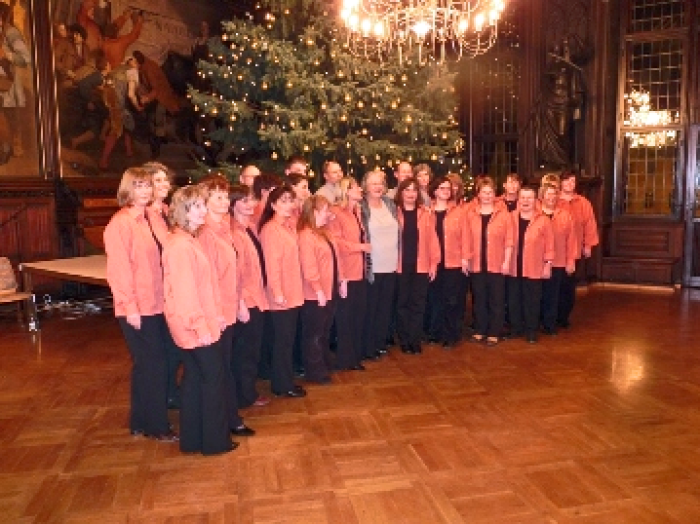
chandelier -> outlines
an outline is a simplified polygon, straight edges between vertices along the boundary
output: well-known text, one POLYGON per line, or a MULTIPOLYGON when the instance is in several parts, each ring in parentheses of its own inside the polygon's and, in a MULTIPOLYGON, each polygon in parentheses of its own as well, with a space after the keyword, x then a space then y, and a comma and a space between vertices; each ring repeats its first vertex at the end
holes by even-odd
MULTIPOLYGON (((672 126, 678 123, 680 119, 679 112, 674 114, 668 110, 652 110, 649 92, 642 90, 634 90, 624 95, 627 112, 623 126, 635 128, 660 128, 672 126)), ((668 145, 675 145, 677 134, 675 129, 660 129, 640 132, 636 131, 626 131, 625 136, 629 139, 631 148, 644 147, 660 147, 668 145)))
POLYGON ((392 55, 398 58, 400 64, 416 57, 420 65, 430 60, 442 63, 449 56, 472 58, 489 50, 496 43, 499 21, 505 8, 505 0, 343 0, 341 15, 347 34, 347 45, 353 53, 367 57, 383 60, 392 55))

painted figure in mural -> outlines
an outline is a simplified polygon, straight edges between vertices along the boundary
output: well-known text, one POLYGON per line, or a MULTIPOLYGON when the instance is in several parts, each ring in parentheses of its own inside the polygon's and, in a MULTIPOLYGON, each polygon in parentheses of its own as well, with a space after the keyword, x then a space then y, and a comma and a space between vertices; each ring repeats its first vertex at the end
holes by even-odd
POLYGON ((55 41, 54 54, 56 71, 59 78, 59 87, 66 88, 64 87, 75 86, 76 71, 87 64, 90 52, 85 41, 87 37, 87 32, 81 25, 76 23, 69 26, 67 30, 68 34, 68 38, 55 41))
POLYGON ((80 114, 82 115, 81 124, 82 132, 70 139, 70 148, 75 149, 98 138, 104 138, 107 131, 109 111, 104 99, 104 87, 106 83, 106 79, 111 70, 111 66, 104 56, 98 55, 94 69, 91 73, 78 80, 77 88, 81 109, 80 114))
POLYGON ((91 52, 102 48, 103 37, 101 28, 100 27, 96 20, 96 10, 98 6, 98 0, 83 0, 83 1, 76 17, 77 22, 86 30, 86 43, 91 52))
POLYGON ((127 10, 119 17, 105 26, 102 48, 104 53, 112 68, 116 68, 124 61, 128 47, 139 39, 144 23, 144 19, 140 11, 133 11, 131 12, 127 10), (124 26, 129 19, 133 25, 131 31, 125 34, 120 34, 124 26))
POLYGON ((20 70, 28 67, 31 62, 31 54, 23 35, 13 22, 12 7, 4 3, 0 3, 0 148, 0 163, 6 163, 11 155, 20 156, 24 155, 24 150, 21 132, 20 117, 27 104, 25 88, 22 81, 24 77, 20 70))
POLYGON ((149 140, 152 156, 157 157, 160 153, 160 148, 166 136, 167 114, 176 115, 180 110, 180 102, 169 81, 162 69, 155 61, 145 56, 142 52, 137 50, 133 54, 140 67, 140 78, 139 95, 140 102, 144 107, 149 119, 151 133, 149 140))

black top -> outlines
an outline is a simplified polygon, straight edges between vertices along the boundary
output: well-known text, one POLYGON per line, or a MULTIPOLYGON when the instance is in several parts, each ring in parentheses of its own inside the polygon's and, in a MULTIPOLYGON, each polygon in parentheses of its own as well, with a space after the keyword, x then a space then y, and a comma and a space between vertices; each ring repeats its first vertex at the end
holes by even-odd
POLYGON ((514 211, 517 207, 517 203, 518 201, 517 199, 513 200, 509 200, 504 198, 503 201, 504 202, 506 206, 508 211, 510 212, 514 211))
POLYGON ((492 216, 492 212, 488 214, 481 214, 482 225, 481 236, 481 250, 480 265, 482 273, 487 273, 488 269, 487 270, 488 266, 487 262, 488 258, 487 253, 487 233, 489 223, 492 216))
POLYGON ((444 268, 445 254, 444 224, 445 216, 446 218, 446 210, 439 211, 435 211, 436 217, 436 230, 439 242, 440 248, 441 260, 439 266, 444 268))
POLYGON ((518 246, 517 267, 517 276, 520 277, 522 276, 523 268, 523 257, 525 232, 530 223, 530 220, 524 219, 520 216, 519 221, 518 246))
POLYGON ((407 273, 415 273, 417 269, 418 246, 419 238, 417 219, 418 210, 415 208, 412 210, 403 210, 404 221, 401 239, 402 253, 402 272, 407 273))
POLYGON ((252 242, 255 247, 259 259, 262 276, 263 284, 265 287, 267 284, 267 278, 266 271, 265 262, 263 254, 262 247, 258 239, 251 229, 247 226, 246 231, 252 242))

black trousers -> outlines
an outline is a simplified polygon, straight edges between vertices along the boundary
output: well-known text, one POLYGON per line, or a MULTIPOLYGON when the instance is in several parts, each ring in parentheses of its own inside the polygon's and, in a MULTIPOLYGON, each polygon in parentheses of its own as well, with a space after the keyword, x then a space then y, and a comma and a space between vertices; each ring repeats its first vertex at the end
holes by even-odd
POLYGON ((476 334, 488 337, 499 337, 503 328, 505 312, 505 285, 506 279, 504 275, 499 273, 480 272, 471 274, 471 283, 474 302, 474 319, 476 334))
POLYGON ((206 455, 225 452, 231 449, 230 431, 227 410, 224 371, 224 358, 220 341, 216 343, 183 352, 184 371, 181 389, 182 405, 180 412, 180 449, 184 452, 200 452, 206 455))
POLYGON ((557 321, 560 325, 568 325, 570 316, 574 307, 576 298, 577 276, 579 269, 584 263, 583 259, 576 260, 576 271, 570 275, 566 275, 562 280, 560 287, 557 321))
POLYGON ((165 341, 167 364, 167 395, 168 403, 176 406, 180 405, 180 387, 178 377, 179 371, 182 364, 182 351, 175 343, 169 330, 165 329, 165 341))
POLYGON ((261 346, 261 352, 258 367, 258 377, 264 380, 270 380, 272 375, 272 356, 274 341, 274 329, 270 310, 263 313, 263 332, 261 346))
POLYGON ((259 395, 256 388, 256 383, 263 336, 264 320, 264 313, 257 308, 249 308, 250 318, 247 323, 237 322, 233 334, 233 351, 230 362, 230 367, 234 376, 237 395, 238 407, 244 408, 252 405, 257 399, 259 395))
POLYGON ((460 340, 462 326, 460 320, 463 309, 459 308, 459 302, 463 294, 465 277, 460 268, 445 268, 439 267, 435 279, 429 284, 430 306, 429 338, 444 342, 449 344, 453 344, 460 340))
POLYGON ((327 302, 325 306, 319 306, 318 301, 306 300, 300 310, 301 336, 301 346, 303 350, 303 361, 305 369, 305 379, 314 382, 321 382, 330 378, 330 371, 333 367, 333 356, 330 350, 330 333, 335 311, 335 299, 327 302))
POLYGON ((391 317, 396 283, 396 273, 382 273, 374 275, 374 283, 367 283, 367 304, 365 317, 364 344, 365 356, 374 356, 378 350, 385 348, 387 334, 391 317))
POLYGON ((416 346, 420 344, 423 333, 422 327, 426 304, 429 279, 426 273, 411 272, 398 274, 397 279, 398 290, 396 312, 396 326, 400 344, 404 346, 416 346))
POLYGON ((230 365, 234 349, 234 325, 230 325, 223 331, 219 342, 221 346, 223 356, 224 372, 224 382, 226 405, 227 410, 229 427, 234 429, 242 425, 243 421, 238 412, 237 390, 235 376, 230 365))
POLYGON ((124 317, 117 317, 132 359, 130 404, 130 431, 139 431, 151 435, 163 435, 170 431, 167 415, 167 355, 165 341, 170 335, 163 315, 142 316, 140 329, 133 328, 124 317))
POLYGON ((532 279, 521 277, 507 277, 509 282, 508 286, 509 290, 508 302, 511 322, 511 329, 514 334, 533 334, 538 331, 540 315, 540 307, 542 291, 542 279, 532 279))
POLYGON ((272 358, 271 359, 271 385, 273 393, 283 393, 294 389, 293 354, 299 311, 299 307, 283 310, 269 311, 273 330, 272 358))
POLYGON ((340 369, 349 369, 360 364, 363 356, 363 329, 366 313, 366 301, 367 283, 363 280, 358 281, 349 281, 347 285, 348 289, 347 298, 338 298, 335 315, 335 322, 337 333, 337 346, 335 368, 340 369))
POLYGON ((541 315, 542 324, 545 329, 554 330, 556 327, 559 308, 559 300, 562 283, 567 276, 565 268, 561 267, 553 267, 551 271, 551 277, 542 281, 542 292, 541 315))

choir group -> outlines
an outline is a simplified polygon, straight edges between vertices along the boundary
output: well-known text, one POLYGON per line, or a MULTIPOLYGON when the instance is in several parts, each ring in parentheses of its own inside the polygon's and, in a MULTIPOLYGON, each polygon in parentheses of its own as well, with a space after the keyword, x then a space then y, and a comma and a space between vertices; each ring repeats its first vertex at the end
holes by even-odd
POLYGON ((304 397, 307 391, 294 381, 297 376, 311 383, 328 384, 335 370, 364 370, 364 361, 381 359, 396 341, 403 353, 420 354, 424 343, 437 344, 450 351, 462 338, 470 289, 472 313, 468 341, 490 348, 517 336, 535 344, 539 332, 554 336, 559 328, 567 328, 574 304, 577 266, 598 242, 597 227, 590 202, 576 192, 576 174, 545 175, 538 187, 524 186, 517 174, 509 174, 500 197, 493 179, 479 177, 471 200, 466 201, 463 182, 457 174, 433 177, 428 165, 401 162, 394 173, 399 185, 388 190, 384 171, 369 171, 360 182, 344 176, 340 165, 332 160, 323 165, 324 185, 312 196, 303 158, 291 158, 282 176, 264 173, 249 165, 240 173, 240 184, 232 185, 220 173, 207 176, 197 184, 179 188, 165 204, 171 190, 172 172, 159 162, 125 170, 118 192, 119 209, 104 231, 108 279, 114 299, 114 309, 132 358, 130 432, 164 441, 179 441, 181 451, 214 454, 230 451, 238 445, 231 437, 255 435, 238 414, 240 408, 267 405, 270 399, 257 393, 257 379, 268 379, 275 397, 304 397), (175 433, 168 420, 168 408, 180 409, 179 434, 175 433))

